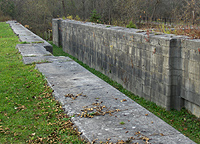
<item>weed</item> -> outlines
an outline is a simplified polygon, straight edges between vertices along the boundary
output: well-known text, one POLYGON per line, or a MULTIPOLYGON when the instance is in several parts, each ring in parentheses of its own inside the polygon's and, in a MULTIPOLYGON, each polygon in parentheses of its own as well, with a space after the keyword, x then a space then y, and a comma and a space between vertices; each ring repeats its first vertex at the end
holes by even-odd
POLYGON ((42 55, 45 56, 52 56, 52 54, 44 54, 46 55, 42 55))
POLYGON ((72 117, 76 117, 74 116, 75 115, 71 116, 68 118, 64 118, 61 120, 65 121, 69 121, 72 117))
POLYGON ((21 42, 21 44, 30 44, 30 42, 28 42, 24 41, 26 42, 21 42))
POLYGON ((36 64, 49 63, 53 63, 50 61, 46 60, 43 60, 35 62, 32 64, 36 64))
POLYGON ((171 34, 172 33, 170 29, 167 27, 166 28, 164 23, 161 25, 159 25, 161 32, 165 33, 166 34, 171 34))
POLYGON ((190 37, 192 39, 200 39, 200 28, 198 27, 192 26, 194 27, 188 26, 179 26, 177 27, 176 27, 174 31, 172 31, 173 34, 180 35, 184 35, 190 37))
POLYGON ((44 41, 34 41, 36 42, 31 42, 36 44, 40 43, 44 43, 44 41))
POLYGON ((177 26, 173 28, 169 27, 171 26, 166 26, 165 24, 159 25, 152 24, 152 25, 148 26, 150 25, 145 24, 147 25, 144 25, 141 27, 140 28, 149 30, 150 28, 150 26, 151 26, 151 30, 152 28, 155 32, 154 33, 155 35, 159 35, 163 33, 168 34, 183 35, 190 37, 192 39, 200 39, 200 27, 196 26, 182 26, 184 25, 177 26))
POLYGON ((136 25, 132 23, 134 22, 130 21, 128 25, 126 25, 126 28, 135 28, 136 30, 136 25))
POLYGON ((112 25, 117 26, 124 26, 124 23, 122 21, 114 19, 112 19, 112 23, 111 21, 112 25))
POLYGON ((81 19, 77 14, 76 17, 74 19, 78 21, 81 21, 81 19))
POLYGON ((156 52, 156 48, 154 48, 153 54, 157 53, 156 52))
POLYGON ((122 121, 122 122, 119 123, 122 125, 124 125, 126 123, 122 121))
POLYGON ((44 41, 38 41, 32 42, 28 42, 24 41, 26 42, 21 42, 21 44, 31 44, 34 43, 32 44, 44 43, 44 41))
POLYGON ((147 34, 147 38, 145 38, 146 42, 149 42, 150 38, 149 40, 150 36, 150 31, 148 29, 146 33, 147 34))

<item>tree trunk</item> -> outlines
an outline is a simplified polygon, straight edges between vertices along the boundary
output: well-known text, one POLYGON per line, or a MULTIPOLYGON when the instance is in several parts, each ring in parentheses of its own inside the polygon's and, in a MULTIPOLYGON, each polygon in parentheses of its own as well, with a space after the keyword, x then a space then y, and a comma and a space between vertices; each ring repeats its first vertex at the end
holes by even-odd
POLYGON ((153 17, 157 7, 160 2, 160 0, 157 0, 154 6, 154 8, 150 19, 152 20, 153 17))
POLYGON ((64 14, 62 15, 67 16, 66 12, 66 8, 65 5, 64 0, 62 0, 62 5, 64 14))

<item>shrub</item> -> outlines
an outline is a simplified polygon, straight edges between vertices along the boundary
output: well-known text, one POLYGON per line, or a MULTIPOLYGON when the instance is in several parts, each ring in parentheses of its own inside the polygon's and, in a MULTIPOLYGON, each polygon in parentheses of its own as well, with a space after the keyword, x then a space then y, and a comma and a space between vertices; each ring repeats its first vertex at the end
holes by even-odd
POLYGON ((65 20, 66 18, 67 17, 63 16, 62 19, 65 20))
POLYGON ((97 23, 101 23, 100 18, 101 20, 101 16, 97 13, 96 9, 94 9, 91 14, 90 21, 91 22, 97 23))
POLYGON ((11 20, 13 19, 9 16, 0 16, 0 22, 4 22, 10 20, 11 20))
POLYGON ((13 19, 11 17, 7 15, 5 16, 1 10, 0 11, 0 22, 2 22, 7 21, 13 19))
POLYGON ((77 15, 76 14, 75 20, 81 21, 81 18, 77 15))
POLYGON ((73 16, 72 15, 68 15, 67 18, 68 19, 73 20, 73 16))

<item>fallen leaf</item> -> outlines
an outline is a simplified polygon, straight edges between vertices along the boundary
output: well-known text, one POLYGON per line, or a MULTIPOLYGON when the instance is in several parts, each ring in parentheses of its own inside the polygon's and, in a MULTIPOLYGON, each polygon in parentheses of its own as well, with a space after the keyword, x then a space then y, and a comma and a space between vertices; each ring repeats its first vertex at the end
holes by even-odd
POLYGON ((82 135, 82 132, 78 132, 78 135, 82 135))
POLYGON ((137 135, 141 133, 140 131, 136 132, 135 131, 135 135, 137 135))
POLYGON ((9 128, 5 128, 5 130, 9 130, 9 128))
POLYGON ((81 96, 83 94, 81 93, 79 94, 75 95, 77 96, 81 96))
POLYGON ((119 110, 121 109, 116 109, 117 112, 121 111, 119 110))
POLYGON ((122 100, 120 101, 122 102, 126 101, 128 100, 124 99, 122 100))
POLYGON ((41 143, 43 140, 43 138, 38 138, 41 143))
POLYGON ((11 134, 9 133, 11 132, 8 131, 4 132, 4 134, 11 134))
POLYGON ((184 128, 185 132, 187 129, 188 128, 184 128))
POLYGON ((164 136, 164 134, 162 133, 159 134, 162 136, 164 136))
POLYGON ((145 136, 141 138, 143 139, 143 140, 147 142, 149 142, 150 139, 147 137, 145 136))
POLYGON ((126 143, 122 140, 118 140, 117 144, 124 144, 126 143))
POLYGON ((2 128, 0 128, 0 131, 4 131, 4 129, 2 128))
POLYGON ((93 144, 99 139, 96 139, 92 141, 92 144, 93 144))

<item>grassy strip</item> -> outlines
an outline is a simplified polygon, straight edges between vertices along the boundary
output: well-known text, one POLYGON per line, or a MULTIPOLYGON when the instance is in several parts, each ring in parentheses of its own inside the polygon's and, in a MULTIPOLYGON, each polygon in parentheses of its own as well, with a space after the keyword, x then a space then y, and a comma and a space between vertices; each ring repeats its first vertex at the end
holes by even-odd
POLYGON ((62 48, 60 48, 55 45, 51 42, 50 42, 53 46, 54 55, 57 56, 67 56, 69 57, 87 69, 91 72, 111 85, 116 88, 120 91, 125 94, 132 99, 150 111, 169 124, 175 128, 195 142, 200 144, 200 119, 191 114, 185 109, 183 109, 180 111, 175 110, 167 111, 163 108, 159 106, 158 106, 154 103, 146 100, 135 95, 129 91, 123 88, 122 85, 119 84, 103 74, 88 66, 74 57, 64 52, 63 52, 62 48))
POLYGON ((78 132, 72 129, 73 124, 69 119, 66 114, 64 114, 59 102, 54 99, 52 95, 52 91, 43 76, 39 71, 35 69, 35 65, 24 65, 22 62, 22 58, 18 51, 15 47, 18 42, 18 39, 10 28, 8 24, 4 23, 0 23, 0 143, 78 143, 84 143, 78 136, 78 132))

